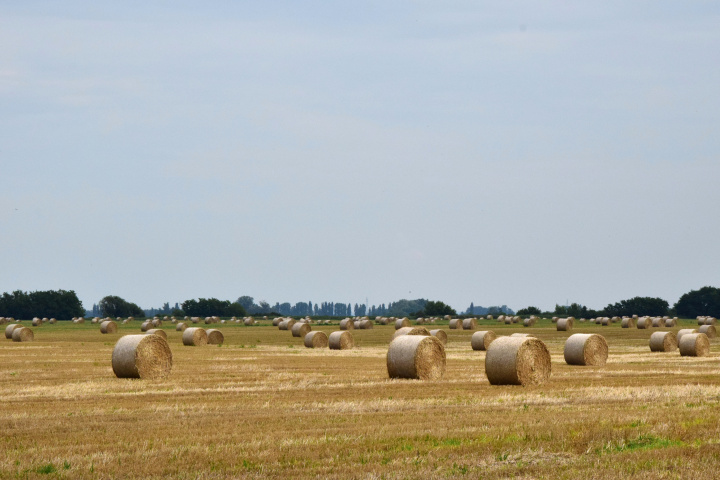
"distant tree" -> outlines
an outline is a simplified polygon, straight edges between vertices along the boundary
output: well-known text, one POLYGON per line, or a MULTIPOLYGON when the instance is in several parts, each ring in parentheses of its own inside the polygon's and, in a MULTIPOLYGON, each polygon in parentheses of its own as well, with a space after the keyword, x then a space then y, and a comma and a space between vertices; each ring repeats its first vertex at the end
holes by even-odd
POLYGON ((236 302, 232 303, 228 300, 220 300, 216 298, 199 298, 198 300, 190 299, 182 303, 182 309, 187 315, 192 316, 204 317, 211 316, 244 316, 248 313, 241 304, 236 302))
POLYGON ((453 308, 441 301, 427 301, 423 309, 420 313, 421 316, 433 316, 454 315, 458 314, 453 308))
POLYGON ((182 317, 186 316, 186 314, 183 310, 179 308, 175 308, 172 312, 172 315, 176 317, 182 317))
POLYGON ((682 295, 674 307, 678 316, 689 318, 693 318, 697 316, 707 316, 720 317, 720 289, 713 287, 707 286, 698 290, 694 290, 682 295))
POLYGON ((614 304, 610 304, 605 308, 603 313, 607 316, 631 316, 636 314, 643 316, 662 316, 667 315, 669 306, 668 301, 655 297, 634 297, 634 298, 618 302, 614 304))
POLYGON ((590 311, 584 306, 577 303, 573 303, 569 306, 564 306, 556 305, 554 313, 557 315, 572 316, 572 317, 581 318, 585 317, 592 316, 590 311))
POLYGON ((114 296, 110 295, 103 298, 99 303, 101 315, 105 317, 126 317, 130 316, 143 317, 145 316, 144 311, 137 305, 135 303, 129 302, 118 296, 114 296))
POLYGON ((391 316, 400 317, 408 316, 416 312, 423 311, 427 300, 423 299, 412 300, 402 299, 388 305, 387 314, 391 316))
POLYGON ((29 319, 36 316, 60 319, 68 319, 85 314, 85 310, 74 291, 57 290, 26 292, 18 290, 11 293, 4 293, 0 299, 0 316, 11 317, 18 319, 29 319))
POLYGON ((542 314, 542 312, 539 308, 532 306, 530 306, 523 309, 521 309, 517 311, 517 315, 538 315, 542 314))
POLYGON ((237 303, 238 303, 243 306, 244 309, 248 312, 252 312, 253 310, 254 302, 254 298, 249 296, 242 296, 237 299, 237 303))
POLYGON ((241 304, 237 303, 230 303, 226 308, 223 316, 232 317, 232 316, 239 317, 243 317, 247 315, 245 308, 241 304))

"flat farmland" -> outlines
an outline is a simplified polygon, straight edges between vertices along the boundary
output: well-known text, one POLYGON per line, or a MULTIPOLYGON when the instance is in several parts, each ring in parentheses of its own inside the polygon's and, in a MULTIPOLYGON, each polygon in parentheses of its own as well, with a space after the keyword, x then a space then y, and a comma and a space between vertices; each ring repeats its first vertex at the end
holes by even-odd
MULTIPOLYGON (((572 332, 558 332, 548 319, 531 328, 482 320, 478 329, 493 329, 499 336, 517 332, 533 333, 545 342, 553 356, 551 380, 538 387, 490 386, 484 372, 485 353, 470 350, 471 331, 448 330, 447 371, 441 381, 388 380, 385 358, 393 326, 354 331, 355 350, 306 349, 299 338, 271 326, 213 325, 225 334, 224 346, 184 347, 173 325, 164 322, 174 361, 171 375, 163 380, 117 379, 111 370, 113 344, 124 334, 140 333, 140 321, 120 326, 117 334, 101 335, 98 325, 66 322, 34 328, 35 342, 0 341, 0 478, 168 478, 191 479, 272 478, 717 478, 720 471, 720 345, 712 339, 710 357, 680 357, 679 353, 651 353, 647 344, 651 332, 695 327, 694 321, 681 321, 677 328, 643 330, 578 323, 572 332), (571 333, 600 333, 609 342, 609 363, 603 368, 568 366, 563 359, 563 343, 571 333)), ((338 326, 312 326, 330 333, 338 326)))

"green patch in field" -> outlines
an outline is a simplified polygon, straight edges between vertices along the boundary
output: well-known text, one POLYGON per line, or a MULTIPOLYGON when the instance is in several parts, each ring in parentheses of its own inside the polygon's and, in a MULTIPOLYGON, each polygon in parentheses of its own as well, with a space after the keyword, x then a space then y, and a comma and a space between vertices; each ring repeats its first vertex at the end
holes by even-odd
POLYGON ((641 419, 637 420, 636 420, 630 423, 630 427, 635 428, 636 428, 647 425, 647 424, 648 423, 641 419))
POLYGON ((57 471, 56 467, 51 463, 48 463, 48 464, 37 467, 35 471, 36 473, 41 474, 47 475, 48 474, 56 473, 57 471))
POLYGON ((608 453, 627 452, 656 449, 667 448, 675 446, 681 446, 686 445, 682 441, 667 439, 650 435, 642 435, 635 438, 623 442, 616 445, 610 445, 596 452, 599 454, 608 453))

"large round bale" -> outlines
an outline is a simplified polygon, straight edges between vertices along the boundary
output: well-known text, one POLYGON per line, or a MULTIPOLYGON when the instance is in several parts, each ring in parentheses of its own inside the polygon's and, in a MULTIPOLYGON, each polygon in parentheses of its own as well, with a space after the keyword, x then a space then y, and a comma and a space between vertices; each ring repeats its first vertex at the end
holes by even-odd
POLYGON ((536 321, 537 320, 533 317, 531 317, 523 320, 523 326, 526 327, 531 327, 535 325, 536 321))
POLYGON ((623 328, 635 328, 635 320, 631 317, 626 317, 622 319, 621 326, 623 328))
POLYGON ((673 318, 667 318, 669 319, 664 319, 664 324, 665 328, 672 328, 677 326, 677 319, 673 318))
POLYGON ((444 330, 440 329, 433 329, 435 330, 430 330, 430 334, 440 340, 443 345, 447 345, 447 338, 448 340, 447 334, 444 330))
POLYGON ((330 333, 328 340, 329 348, 333 350, 343 350, 350 349, 354 348, 354 340, 352 334, 348 331, 338 331, 330 333))
POLYGON ((441 341, 433 336, 411 335, 402 335, 391 342, 389 346, 386 359, 389 378, 402 378, 426 380, 438 380, 444 375, 446 364, 446 357, 444 347, 441 341))
POLYGON ((188 346, 205 346, 208 342, 208 337, 206 332, 203 328, 199 327, 191 327, 193 328, 188 328, 183 332, 182 339, 183 345, 188 346))
POLYGON ((152 322, 151 321, 153 327, 158 328, 162 326, 162 321, 159 319, 153 319, 152 322))
POLYGON ((34 340, 34 334, 31 329, 26 327, 20 326, 19 328, 15 328, 12 333, 12 338, 13 342, 29 342, 34 340))
POLYGON ((526 333, 514 333, 509 336, 511 337, 526 338, 530 337, 531 338, 537 338, 534 334, 526 333))
POLYGON ((677 350, 678 344, 677 336, 672 332, 654 332, 651 336, 649 342, 650 350, 653 352, 671 352, 677 350))
POLYGON ((14 323, 8 325, 5 330, 5 335, 6 339, 12 339, 12 334, 15 328, 20 328, 23 326, 20 324, 14 324, 14 323))
POLYGON ((255 324, 255 320, 252 318, 247 318, 243 320, 244 325, 246 326, 250 326, 255 324))
POLYGON ((664 319, 659 317, 654 317, 652 320, 652 327, 655 328, 659 328, 663 326, 664 326, 664 319))
POLYGON ((567 338, 564 348, 564 357, 567 364, 572 365, 595 366, 604 366, 607 360, 608 354, 608 346, 604 337, 596 334, 574 334, 567 338))
POLYGON ((556 326, 556 330, 559 331, 571 331, 574 326, 574 321, 571 316, 568 318, 559 318, 557 321, 556 326))
MULTIPOLYGON (((694 356, 699 357, 709 355, 710 343, 708 337, 703 333, 690 333, 682 336, 679 342, 679 348, 681 356, 694 356)), ((14 340, 15 331, 12 335, 14 340)))
POLYGON ((449 321, 449 328, 452 329, 460 329, 462 326, 462 324, 459 319, 455 318, 449 321))
POLYGON ((299 322, 294 324, 291 330, 292 336, 295 337, 304 338, 305 335, 311 331, 311 327, 309 323, 299 322))
POLYGON ((704 333, 709 339, 716 338, 717 336, 716 328, 715 326, 710 324, 707 324, 702 326, 698 329, 699 334, 700 333, 704 333))
POLYGON ((214 329, 208 329, 206 333, 207 335, 207 344, 216 345, 222 345, 224 342, 224 336, 220 330, 214 329))
POLYGON ((379 320, 376 316, 376 319, 380 325, 387 325, 388 323, 388 322, 387 318, 383 317, 380 317, 379 320))
POLYGON ((109 321, 103 321, 100 326, 100 332, 103 334, 109 334, 116 333, 118 328, 116 322, 115 322, 111 320, 109 321))
POLYGON ((400 329, 395 331, 392 338, 394 339, 400 336, 407 335, 412 335, 431 336, 430 331, 426 328, 422 326, 416 326, 414 327, 410 326, 408 327, 404 327, 400 329))
POLYGON ((278 325, 279 330, 290 330, 292 327, 296 322, 293 318, 288 318, 284 320, 278 325))
POLYGON ((483 351, 487 350, 489 346, 498 336, 492 331, 477 331, 472 335, 471 340, 471 346, 473 350, 483 351))
POLYGON ((184 322, 178 322, 176 326, 176 331, 181 332, 182 332, 187 328, 187 324, 184 322))
POLYGON ((328 345, 328 337, 326 333, 322 331, 309 331, 305 336, 303 340, 305 347, 310 348, 326 348, 328 345))
POLYGON ((113 371, 118 378, 130 378, 155 379, 167 377, 170 373, 172 366, 172 353, 166 339, 157 335, 127 335, 120 338, 114 348, 112 355, 112 365, 113 371))
POLYGON ((485 360, 485 369, 487 377, 491 385, 538 385, 547 381, 551 373, 551 359, 549 351, 543 342, 537 338, 525 337, 527 338, 506 336, 495 339, 488 347, 485 360))
POLYGON ((374 325, 373 321, 368 319, 365 319, 360 321, 360 325, 359 328, 362 329, 373 329, 374 325))
POLYGON ((681 340, 681 339, 684 335, 689 334, 698 333, 698 330, 694 329, 682 329, 677 332, 676 337, 677 335, 678 346, 681 340))
POLYGON ((142 323, 140 328, 142 332, 146 332, 153 327, 152 322, 150 321, 146 321, 142 323))
POLYGON ((477 328, 477 322, 475 318, 467 318, 462 321, 462 328, 465 330, 476 330, 477 328))
POLYGON ((200 319, 199 317, 191 317, 190 319, 191 323, 195 324, 199 323, 200 319))
POLYGON ((150 329, 146 331, 147 336, 148 335, 155 335, 160 336, 166 339, 167 339, 167 334, 164 330, 160 329, 150 329))
POLYGON ((601 323, 602 326, 609 326, 611 323, 611 319, 607 317, 603 317, 605 318, 602 318, 601 323))
POLYGON ((648 329, 651 325, 653 320, 649 317, 642 317, 637 320, 637 328, 640 329, 648 329))
POLYGON ((339 328, 342 330, 354 330, 355 328, 355 324, 353 320, 348 318, 347 318, 340 321, 339 328))
POLYGON ((405 318, 400 318, 402 319, 397 319, 395 322, 395 329, 398 330, 405 327, 410 327, 411 325, 409 319, 405 318))
POLYGON ((56 324, 57 320, 54 318, 50 318, 49 323, 52 324, 56 324))
POLYGON ((39 318, 36 317, 32 319, 32 323, 31 321, 33 327, 38 327, 42 325, 43 321, 39 318))

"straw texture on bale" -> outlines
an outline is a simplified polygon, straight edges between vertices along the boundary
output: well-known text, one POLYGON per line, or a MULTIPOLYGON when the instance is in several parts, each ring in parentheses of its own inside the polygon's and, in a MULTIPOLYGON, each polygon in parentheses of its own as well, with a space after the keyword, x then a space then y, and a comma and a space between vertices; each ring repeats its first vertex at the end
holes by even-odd
POLYGON ((536 336, 532 334, 526 333, 514 333, 509 336, 511 337, 521 338, 525 338, 529 337, 532 338, 536 338, 536 336))
POLYGON ((677 319, 673 318, 667 318, 669 319, 665 319, 665 321, 664 326, 667 328, 672 328, 677 326, 677 319))
POLYGON ((306 335, 311 331, 311 326, 307 323, 299 322, 292 326, 291 332, 293 337, 297 337, 302 338, 306 335))
POLYGON ((441 341, 433 336, 409 335, 402 335, 391 342, 389 346, 386 359, 389 378, 401 378, 427 380, 438 380, 444 375, 446 367, 446 357, 444 347, 441 341))
POLYGON ((12 340, 15 342, 28 342, 34 340, 34 334, 31 329, 26 327, 20 326, 19 328, 15 328, 12 333, 12 340))
POLYGON ((708 337, 703 333, 690 333, 683 335, 679 342, 679 348, 681 356, 694 356, 698 357, 705 356, 709 354, 710 345, 708 337))
POLYGON ((176 326, 176 331, 180 332, 184 331, 187 327, 187 324, 184 322, 179 322, 176 326))
POLYGON ((188 328, 183 332, 182 339, 183 345, 188 346, 202 346, 208 344, 208 339, 206 331, 202 328, 198 327, 191 327, 193 328, 188 328))
POLYGON ((249 326, 254 325, 255 323, 254 319, 250 318, 248 318, 243 321, 244 325, 249 326))
POLYGON ((148 332, 146 331, 152 328, 152 324, 150 321, 146 321, 141 324, 141 331, 144 332, 148 332))
POLYGON ((623 328, 635 328, 635 321, 632 317, 627 317, 622 319, 621 326, 623 328))
POLYGON ((153 319, 152 322, 151 321, 153 327, 161 327, 162 325, 162 321, 159 319, 153 319))
POLYGON ((20 324, 10 324, 6 327, 5 331, 5 335, 6 339, 12 339, 12 334, 14 330, 14 329, 22 327, 22 325, 20 324))
POLYGON ((331 333, 328 339, 329 348, 333 350, 341 350, 350 349, 354 348, 354 340, 352 334, 348 331, 337 331, 331 333))
POLYGON ((369 320, 370 319, 360 320, 360 329, 373 329, 374 325, 373 321, 369 320))
POLYGON ((167 334, 164 330, 160 329, 150 329, 148 330, 147 330, 146 334, 151 335, 155 335, 160 336, 166 339, 167 339, 167 334))
POLYGON ((664 319, 657 317, 656 317, 652 319, 652 327, 654 328, 658 328, 662 326, 664 326, 664 319))
POLYGON ((452 329, 457 329, 461 327, 462 325, 459 319, 451 319, 449 322, 449 328, 452 329))
POLYGON ((462 328, 465 330, 476 330, 477 326, 477 323, 475 318, 467 318, 462 321, 462 328))
POLYGON ((290 330, 296 322, 294 319, 290 318, 283 320, 278 326, 280 331, 281 330, 290 330))
POLYGON ((32 326, 37 327, 42 325, 42 320, 39 318, 35 318, 33 319, 32 320, 32 326))
POLYGON ((304 337, 303 341, 306 348, 324 348, 328 347, 328 337, 326 333, 322 331, 311 331, 304 337))
POLYGON ((397 319, 395 322, 395 329, 398 330, 405 327, 410 327, 411 325, 410 321, 406 318, 400 318, 402 319, 397 319))
POLYGON ((414 327, 410 326, 408 327, 404 327, 395 331, 393 335, 393 339, 394 339, 400 336, 407 335, 414 335, 431 336, 430 331, 426 328, 422 326, 416 326, 414 327))
POLYGON ((704 333, 709 339, 716 338, 717 336, 716 327, 710 324, 706 324, 702 326, 698 329, 699 334, 700 333, 704 333))
POLYGON ((214 345, 222 345, 224 342, 224 336, 220 330, 214 329, 209 329, 206 331, 207 337, 207 343, 214 345))
POLYGON ((681 340, 681 339, 684 335, 689 334, 697 333, 699 332, 695 329, 682 329, 677 332, 677 336, 678 346, 681 340))
POLYGON ((571 318, 559 318, 557 321, 556 326, 556 330, 559 331, 567 331, 571 330, 574 326, 574 320, 571 318))
POLYGON ((567 338, 564 348, 564 357, 567 364, 572 365, 595 366, 605 366, 608 355, 608 346, 604 337, 596 334, 574 334, 567 338))
POLYGON ((471 340, 471 346, 473 350, 481 351, 485 351, 489 346, 498 336, 492 331, 477 331, 472 335, 471 340))
POLYGON ((671 352, 677 350, 678 344, 677 336, 672 332, 654 332, 651 336, 649 342, 650 350, 653 352, 671 352))
POLYGON ((534 326, 536 322, 534 318, 527 318, 523 320, 523 326, 525 327, 529 327, 534 326))
POLYGON ((120 338, 114 348, 112 355, 112 365, 113 371, 118 378, 130 378, 153 379, 164 378, 169 375, 172 367, 172 353, 166 339, 157 335, 127 335, 120 338))
POLYGON ((440 329, 433 329, 435 330, 430 330, 430 334, 435 337, 439 339, 443 345, 447 345, 447 338, 448 340, 447 334, 444 330, 440 329))
POLYGON ((538 385, 547 381, 551 373, 551 359, 549 351, 543 342, 537 338, 507 337, 496 338, 487 349, 485 361, 485 369, 487 377, 491 385, 538 385))
POLYGON ((642 317, 637 320, 637 328, 640 329, 646 329, 650 327, 652 320, 648 317, 642 317))
POLYGON ((109 334, 116 333, 117 331, 117 324, 113 321, 103 321, 100 326, 100 330, 102 334, 109 334))
POLYGON ((355 325, 353 320, 351 319, 344 319, 340 321, 339 328, 342 330, 353 330, 355 329, 355 325))

